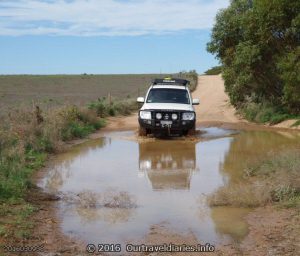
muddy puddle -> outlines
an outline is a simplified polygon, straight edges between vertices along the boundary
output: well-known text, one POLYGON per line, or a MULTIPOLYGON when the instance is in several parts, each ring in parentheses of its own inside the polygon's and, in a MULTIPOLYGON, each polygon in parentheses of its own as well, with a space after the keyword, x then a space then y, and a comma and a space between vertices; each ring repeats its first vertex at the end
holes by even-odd
POLYGON ((39 185, 49 192, 57 194, 62 198, 58 203, 58 215, 61 220, 61 229, 67 234, 88 243, 122 243, 143 241, 144 237, 150 232, 152 225, 158 225, 162 223, 173 231, 182 235, 191 234, 203 243, 207 242, 213 244, 223 243, 231 240, 240 241, 247 235, 248 229, 247 224, 243 218, 251 209, 220 207, 210 208, 206 202, 206 197, 220 187, 240 180, 247 162, 255 161, 267 152, 284 150, 299 142, 299 135, 295 133, 279 132, 253 131, 236 132, 215 128, 205 128, 201 133, 202 140, 191 141, 187 140, 154 140, 134 141, 132 132, 122 132, 109 134, 100 139, 92 140, 74 147, 69 151, 57 156, 39 185))

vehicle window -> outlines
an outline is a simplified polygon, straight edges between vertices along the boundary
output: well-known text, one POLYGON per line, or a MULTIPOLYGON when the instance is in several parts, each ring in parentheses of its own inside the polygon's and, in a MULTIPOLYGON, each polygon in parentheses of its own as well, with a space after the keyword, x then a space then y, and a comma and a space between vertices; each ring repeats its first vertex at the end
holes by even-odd
POLYGON ((175 103, 186 104, 190 104, 189 96, 187 91, 186 90, 178 89, 174 89, 160 88, 158 89, 151 89, 148 95, 147 102, 148 103, 175 103))

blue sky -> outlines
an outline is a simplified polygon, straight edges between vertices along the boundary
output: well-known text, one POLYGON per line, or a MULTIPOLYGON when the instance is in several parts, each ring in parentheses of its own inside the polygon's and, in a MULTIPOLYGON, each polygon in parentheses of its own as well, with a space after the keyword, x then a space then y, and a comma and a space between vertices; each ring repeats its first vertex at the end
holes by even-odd
POLYGON ((75 74, 86 73, 101 74, 134 73, 171 73, 186 70, 196 69, 200 73, 219 63, 214 57, 206 52, 206 44, 209 40, 216 13, 221 8, 227 7, 230 1, 224 0, 122 0, 19 0, 14 1, 0 0, 0 74, 75 74))

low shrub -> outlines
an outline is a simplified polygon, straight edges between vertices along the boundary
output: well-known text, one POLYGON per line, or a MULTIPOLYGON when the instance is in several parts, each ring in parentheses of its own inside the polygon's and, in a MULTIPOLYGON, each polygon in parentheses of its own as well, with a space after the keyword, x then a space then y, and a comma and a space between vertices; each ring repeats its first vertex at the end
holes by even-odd
POLYGON ((105 98, 100 98, 96 101, 91 102, 88 106, 89 109, 95 111, 99 117, 100 117, 104 118, 109 116, 124 115, 129 115, 134 111, 138 110, 138 106, 136 102, 134 100, 130 99, 125 100, 121 101, 115 101, 117 102, 111 101, 110 102, 105 98))
POLYGON ((74 121, 67 124, 66 127, 64 127, 61 134, 62 134, 62 140, 65 141, 70 140, 76 138, 83 138, 87 136, 89 134, 95 131, 95 128, 91 125, 89 125, 77 122, 74 121))
POLYGON ((214 67, 213 67, 204 72, 205 75, 218 75, 222 73, 222 66, 216 66, 214 67))
POLYGON ((241 113, 247 120, 258 123, 263 123, 276 124, 288 119, 298 118, 296 116, 289 114, 282 108, 270 103, 262 103, 248 102, 244 104, 239 108, 240 115, 241 113))
POLYGON ((264 205, 271 201, 271 192, 268 186, 265 186, 265 183, 257 181, 252 184, 237 183, 239 184, 232 184, 228 186, 222 187, 218 189, 216 193, 212 194, 208 199, 209 206, 229 206, 227 205, 238 207, 255 207, 264 205))
POLYGON ((208 198, 209 204, 213 206, 221 205, 242 206, 254 207, 261 206, 271 203, 278 203, 281 205, 289 207, 300 207, 300 152, 298 148, 277 154, 271 154, 264 160, 258 163, 245 168, 245 179, 239 183, 233 184, 229 184, 219 189, 208 198))

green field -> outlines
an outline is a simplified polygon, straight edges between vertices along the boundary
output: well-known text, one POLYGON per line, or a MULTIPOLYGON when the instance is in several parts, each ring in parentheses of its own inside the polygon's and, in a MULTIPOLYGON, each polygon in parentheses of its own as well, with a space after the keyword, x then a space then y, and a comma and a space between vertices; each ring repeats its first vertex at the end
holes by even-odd
MULTIPOLYGON (((99 98, 106 97, 110 94, 112 98, 119 99, 135 98, 144 94, 152 79, 159 77, 165 77, 165 74, 149 74, 127 75, 88 75, 85 74, 81 75, 0 75, 0 108, 2 113, 10 109, 32 107, 30 106, 39 105, 44 109, 69 104, 75 104, 81 106, 99 98)), ((185 75, 180 76, 190 78, 185 75)))

